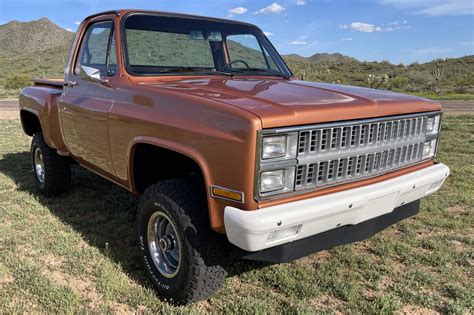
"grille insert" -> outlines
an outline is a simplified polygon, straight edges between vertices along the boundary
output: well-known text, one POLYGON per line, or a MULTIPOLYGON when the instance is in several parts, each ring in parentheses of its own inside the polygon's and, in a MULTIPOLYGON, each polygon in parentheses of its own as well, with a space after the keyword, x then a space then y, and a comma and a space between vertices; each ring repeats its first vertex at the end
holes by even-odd
POLYGON ((382 145, 388 143, 392 143, 425 136, 427 117, 414 117, 390 121, 376 122, 337 127, 326 128, 300 131, 298 151, 300 156, 315 154, 319 154, 330 151, 340 151, 356 149, 362 147, 382 145))
POLYGON ((362 155, 357 155, 331 160, 312 163, 304 165, 298 165, 296 172, 296 189, 300 189, 326 185, 359 179, 366 177, 370 177, 396 169, 421 161, 423 152, 423 142, 419 142, 401 147, 386 150, 362 155))
POLYGON ((354 122, 350 125, 336 125, 328 127, 299 131, 298 152, 298 164, 296 168, 295 189, 299 190, 352 181, 381 174, 422 161, 423 145, 425 139, 427 116, 418 116, 382 121, 367 121, 363 123, 354 122))

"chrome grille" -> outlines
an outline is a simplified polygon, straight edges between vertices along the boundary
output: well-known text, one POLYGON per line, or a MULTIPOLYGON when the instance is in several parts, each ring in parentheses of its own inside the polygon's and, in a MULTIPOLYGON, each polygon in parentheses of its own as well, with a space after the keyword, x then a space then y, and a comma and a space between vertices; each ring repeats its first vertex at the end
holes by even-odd
POLYGON ((419 116, 381 121, 367 121, 360 123, 345 124, 299 131, 298 138, 298 162, 295 175, 295 190, 311 188, 351 181, 374 176, 416 163, 422 160, 427 120, 427 116, 419 116))
POLYGON ((416 117, 412 118, 401 119, 390 121, 358 124, 347 126, 335 127, 300 131, 299 136, 298 150, 299 156, 314 154, 320 154, 329 151, 338 151, 351 150, 363 147, 381 145, 390 142, 404 141, 411 138, 423 137, 426 130, 426 125, 427 117, 416 117))
POLYGON ((302 126, 294 126, 262 130, 259 134, 258 161, 255 182, 255 196, 256 200, 271 198, 276 195, 280 195, 304 192, 378 176, 417 164, 432 158, 436 155, 440 124, 440 112, 428 112, 405 115, 302 126), (287 155, 269 159, 263 159, 262 155, 263 141, 264 137, 280 137, 282 134, 286 136, 287 155), (262 189, 262 183, 263 173, 276 171, 282 171, 284 187, 276 190, 262 189))
POLYGON ((362 155, 357 155, 331 160, 317 162, 304 165, 298 165, 296 171, 296 189, 303 189, 332 184, 372 176, 405 166, 418 162, 422 160, 422 154, 423 142, 420 142, 404 146, 362 155))

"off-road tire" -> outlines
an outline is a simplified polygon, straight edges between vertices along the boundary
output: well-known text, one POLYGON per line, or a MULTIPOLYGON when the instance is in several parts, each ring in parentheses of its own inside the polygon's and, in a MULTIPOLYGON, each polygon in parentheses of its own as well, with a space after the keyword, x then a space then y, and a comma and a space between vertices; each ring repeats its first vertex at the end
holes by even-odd
POLYGON ((150 186, 141 197, 137 217, 137 226, 140 249, 145 268, 158 293, 171 303, 182 305, 205 299, 221 287, 227 275, 228 251, 228 245, 224 236, 211 230, 210 226, 204 187, 190 180, 183 179, 164 181, 150 186), (154 263, 149 250, 147 231, 149 221, 153 214, 158 211, 165 214, 170 219, 176 230, 182 251, 181 262, 175 277, 169 278, 162 275, 154 263))
POLYGON ((48 146, 45 141, 42 133, 36 133, 33 137, 31 147, 31 159, 33 174, 36 186, 39 192, 43 195, 50 197, 59 195, 69 190, 71 182, 71 167, 67 158, 58 155, 56 151, 48 146), (44 166, 44 178, 43 182, 40 181, 35 169, 35 153, 38 148, 41 153, 44 166))

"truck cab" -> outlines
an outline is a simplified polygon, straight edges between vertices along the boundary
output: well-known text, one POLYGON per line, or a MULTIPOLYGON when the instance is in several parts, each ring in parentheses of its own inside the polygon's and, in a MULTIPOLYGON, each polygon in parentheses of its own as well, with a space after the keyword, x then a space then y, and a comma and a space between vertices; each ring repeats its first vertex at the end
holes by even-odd
POLYGON ((58 196, 71 188, 71 165, 77 164, 123 187, 140 198, 137 213, 137 237, 144 266, 159 294, 179 304, 187 304, 207 297, 222 285, 229 267, 229 257, 274 262, 290 261, 321 250, 367 238, 390 225, 417 213, 420 199, 438 190, 449 174, 449 167, 435 161, 442 119, 441 104, 430 100, 391 92, 349 86, 301 81, 296 78, 259 27, 247 23, 204 17, 152 11, 120 10, 100 13, 86 18, 80 25, 72 45, 63 80, 35 80, 35 86, 23 89, 20 95, 20 115, 25 133, 33 137, 31 152, 33 174, 39 192, 49 196, 58 196))

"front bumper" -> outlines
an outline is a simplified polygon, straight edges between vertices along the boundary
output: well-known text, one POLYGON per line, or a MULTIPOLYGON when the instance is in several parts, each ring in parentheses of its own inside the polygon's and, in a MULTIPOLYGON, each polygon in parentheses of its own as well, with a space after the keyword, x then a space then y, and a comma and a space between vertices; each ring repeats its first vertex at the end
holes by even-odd
POLYGON ((246 211, 233 207, 225 207, 224 218, 226 232, 229 242, 246 251, 251 252, 258 251, 310 237, 342 226, 355 225, 392 212, 395 208, 405 205, 437 191, 449 174, 449 167, 443 164, 438 164, 404 175, 378 183, 336 193, 279 205, 266 208, 255 211, 246 211))

